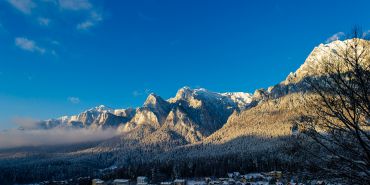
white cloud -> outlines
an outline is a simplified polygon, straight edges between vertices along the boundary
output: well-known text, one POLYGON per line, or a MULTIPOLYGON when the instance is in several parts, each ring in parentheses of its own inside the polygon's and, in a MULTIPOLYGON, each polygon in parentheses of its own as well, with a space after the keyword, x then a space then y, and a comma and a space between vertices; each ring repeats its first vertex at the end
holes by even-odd
POLYGON ((32 9, 36 7, 36 4, 31 0, 8 0, 9 3, 13 6, 20 11, 25 14, 31 14, 32 10, 32 9))
POLYGON ((18 126, 19 127, 26 129, 31 129, 36 128, 38 124, 41 121, 37 120, 36 120, 32 118, 28 118, 16 117, 12 119, 12 123, 18 126))
POLYGON ((57 52, 55 50, 51 50, 51 54, 54 56, 58 56, 57 52))
POLYGON ((51 40, 51 44, 56 45, 60 45, 60 42, 56 40, 51 40))
POLYGON ((76 104, 80 103, 80 99, 77 97, 68 97, 68 101, 74 104, 76 104))
POLYGON ((60 8, 68 10, 75 10, 73 11, 82 10, 87 10, 92 8, 92 4, 87 0, 58 0, 60 8))
POLYGON ((103 140, 111 138, 120 134, 114 129, 103 129, 99 128, 95 129, 89 128, 74 129, 62 128, 55 128, 46 130, 40 129, 20 130, 13 129, 11 130, 0 132, 0 148, 7 148, 27 146, 39 146, 48 145, 69 144, 86 142, 103 140))
POLYGON ((40 25, 44 26, 48 26, 49 25, 51 20, 48 18, 43 17, 39 17, 37 20, 40 25))
POLYGON ((330 42, 338 40, 344 37, 346 35, 342 32, 337 32, 339 33, 336 33, 330 37, 326 40, 326 43, 330 43, 330 42))
POLYGON ((368 38, 370 35, 370 30, 368 30, 364 32, 363 35, 364 38, 368 38))
POLYGON ((78 30, 86 30, 94 26, 95 25, 92 21, 88 20, 87 20, 83 22, 78 24, 77 27, 78 30))
POLYGON ((138 90, 134 90, 132 93, 133 96, 136 97, 141 96, 146 94, 147 95, 148 95, 153 92, 153 91, 149 89, 146 89, 142 91, 138 90))
POLYGON ((153 92, 151 89, 146 89, 143 91, 147 94, 149 94, 153 92))
POLYGON ((26 38, 22 37, 19 37, 15 38, 15 45, 24 50, 32 52, 38 52, 42 54, 44 54, 46 50, 45 49, 38 46, 37 45, 33 40, 30 40, 26 38))
POLYGON ((86 30, 94 26, 103 20, 102 15, 94 11, 93 10, 90 14, 90 17, 85 21, 80 23, 75 27, 79 30, 86 30))

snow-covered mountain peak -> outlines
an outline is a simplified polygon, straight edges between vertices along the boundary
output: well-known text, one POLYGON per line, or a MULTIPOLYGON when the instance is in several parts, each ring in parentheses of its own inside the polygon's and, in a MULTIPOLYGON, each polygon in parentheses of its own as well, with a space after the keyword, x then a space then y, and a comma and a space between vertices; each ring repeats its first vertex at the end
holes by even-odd
POLYGON ((345 49, 347 45, 350 45, 355 43, 364 42, 369 42, 361 39, 349 39, 344 41, 338 40, 325 44, 321 44, 314 48, 305 61, 295 72, 291 72, 287 77, 285 81, 281 82, 286 85, 290 83, 296 83, 300 81, 304 78, 308 76, 319 76, 325 73, 324 68, 324 64, 329 61, 328 58, 329 57, 338 52, 344 52, 345 49))
POLYGON ((193 108, 199 107, 202 105, 202 101, 206 101, 210 103, 219 103, 231 105, 236 106, 240 109, 244 109, 248 104, 252 102, 252 95, 248 93, 242 92, 229 92, 223 93, 213 92, 208 90, 204 88, 200 88, 192 89, 186 86, 180 89, 179 89, 175 97, 171 98, 168 100, 170 103, 174 103, 180 101, 180 100, 188 102, 190 106, 195 107, 193 108))
POLYGON ((193 99, 196 97, 200 97, 198 96, 204 97, 217 95, 218 93, 211 92, 204 88, 200 88, 192 89, 190 87, 186 86, 184 87, 179 89, 175 97, 169 99, 169 102, 175 102, 179 100, 186 100, 193 99))
POLYGON ((164 101, 166 100, 164 100, 159 96, 153 93, 150 93, 147 98, 145 102, 144 103, 144 107, 152 107, 152 108, 163 105, 163 104, 167 104, 168 103, 164 101))
POLYGON ((104 105, 101 105, 97 106, 86 111, 95 112, 105 112, 114 113, 114 109, 104 105))
POLYGON ((241 92, 228 92, 220 94, 229 98, 234 102, 237 103, 237 104, 240 109, 244 109, 244 107, 252 102, 253 98, 253 95, 249 93, 241 92))
MULTIPOLYGON (((244 109, 251 101, 251 95, 248 93, 238 92, 220 93, 209 91, 203 88, 192 89, 189 87, 184 87, 179 89, 176 96, 166 101, 159 96, 153 93, 149 94, 142 107, 135 109, 130 108, 126 109, 113 109, 104 105, 100 105, 87 110, 76 115, 60 117, 61 118, 50 120, 46 120, 44 126, 46 128, 52 128, 56 126, 75 127, 86 127, 86 128, 99 126, 106 127, 115 127, 126 128, 126 131, 131 130, 141 125, 157 128, 164 124, 171 111, 174 110, 183 111, 184 114, 176 112, 176 120, 191 125, 197 124, 202 126, 206 135, 211 130, 213 131, 224 123, 225 123, 228 115, 232 113, 235 109, 240 110, 244 109)), ((181 127, 176 129, 185 129, 181 127)))
POLYGON ((178 100, 182 99, 186 99, 190 96, 192 96, 193 92, 193 91, 190 87, 186 86, 184 87, 179 89, 174 99, 178 100))

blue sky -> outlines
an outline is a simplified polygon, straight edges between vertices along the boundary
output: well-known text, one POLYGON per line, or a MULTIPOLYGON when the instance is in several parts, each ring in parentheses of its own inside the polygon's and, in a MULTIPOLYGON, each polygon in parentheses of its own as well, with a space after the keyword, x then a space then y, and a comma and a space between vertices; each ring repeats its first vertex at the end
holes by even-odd
POLYGON ((104 104, 115 108, 140 106, 151 91, 165 98, 173 97, 178 89, 184 86, 201 87, 217 92, 233 91, 252 92, 256 89, 277 84, 291 72, 296 70, 315 46, 351 29, 355 25, 360 25, 365 31, 369 29, 370 1, 332 1, 312 0, 308 1, 282 0, 247 1, 193 0, 145 0, 126 1, 70 0, 0 0, 0 129, 15 127, 13 121, 21 118, 42 119, 74 114, 93 106, 104 104))

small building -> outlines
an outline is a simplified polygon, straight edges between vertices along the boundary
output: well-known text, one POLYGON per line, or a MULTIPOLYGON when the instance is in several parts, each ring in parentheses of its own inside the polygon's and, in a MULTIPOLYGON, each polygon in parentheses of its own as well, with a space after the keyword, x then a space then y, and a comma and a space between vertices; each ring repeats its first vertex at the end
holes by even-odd
POLYGON ((208 184, 204 181, 200 180, 188 180, 187 183, 187 185, 206 185, 208 184))
POLYGON ((186 185, 186 180, 184 179, 178 179, 174 180, 174 185, 186 185))
POLYGON ((233 179, 231 177, 228 181, 230 185, 235 185, 236 183, 237 182, 233 179))
POLYGON ((209 177, 205 177, 204 179, 206 183, 208 183, 213 179, 209 177))
POLYGON ((240 173, 238 172, 230 172, 232 173, 227 173, 228 178, 239 178, 240 177, 240 173))
POLYGON ((222 181, 222 185, 229 185, 229 182, 227 181, 222 181))
POLYGON ((105 183, 103 180, 99 179, 93 179, 92 181, 92 185, 104 185, 105 183))
POLYGON ((244 179, 245 177, 246 181, 251 182, 249 181, 255 182, 265 180, 267 179, 265 176, 260 173, 251 173, 244 175, 244 179))
POLYGON ((138 176, 137 179, 137 185, 147 185, 148 183, 148 178, 144 176, 138 176))
POLYGON ((267 175, 265 176, 271 177, 275 179, 281 179, 282 175, 282 172, 280 171, 272 171, 264 174, 267 175))
POLYGON ((114 185, 129 185, 129 182, 131 182, 127 179, 116 179, 111 183, 114 185))
POLYGON ((240 176, 240 173, 238 172, 233 172, 234 178, 236 178, 240 176))
POLYGON ((168 181, 166 182, 161 182, 160 185, 173 185, 173 182, 168 181))
POLYGON ((316 181, 315 184, 316 185, 325 185, 327 184, 323 181, 319 180, 320 181, 316 181))
POLYGON ((254 183, 256 184, 254 185, 269 185, 269 182, 263 181, 259 181, 254 183))

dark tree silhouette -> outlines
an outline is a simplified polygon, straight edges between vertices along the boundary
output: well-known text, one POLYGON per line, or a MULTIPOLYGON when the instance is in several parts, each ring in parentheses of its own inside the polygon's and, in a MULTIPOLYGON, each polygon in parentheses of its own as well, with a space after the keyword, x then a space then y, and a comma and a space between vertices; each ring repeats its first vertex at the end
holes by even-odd
POLYGON ((333 42, 334 48, 329 52, 317 59, 321 64, 321 75, 308 78, 306 81, 313 93, 306 97, 307 114, 304 120, 301 120, 305 133, 317 143, 319 147, 315 154, 321 161, 322 167, 327 173, 335 176, 344 178, 352 184, 370 184, 370 122, 369 124, 370 115, 370 43, 360 28, 355 27, 344 42, 333 42))

